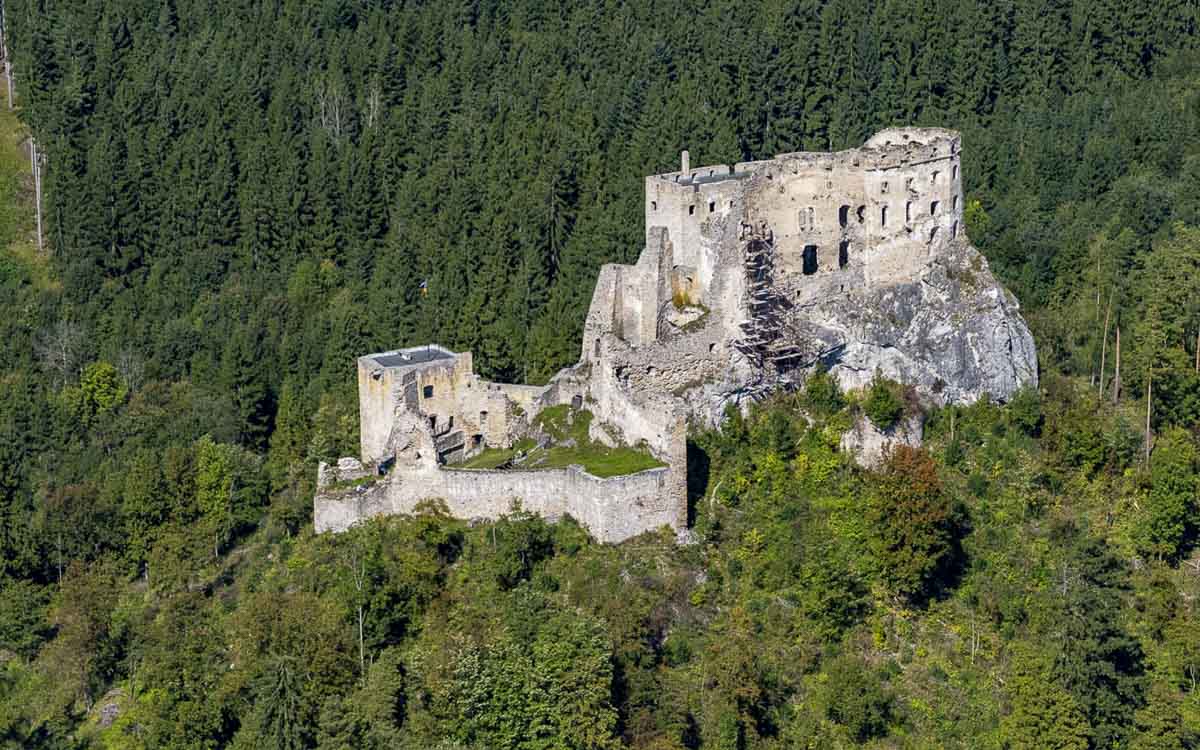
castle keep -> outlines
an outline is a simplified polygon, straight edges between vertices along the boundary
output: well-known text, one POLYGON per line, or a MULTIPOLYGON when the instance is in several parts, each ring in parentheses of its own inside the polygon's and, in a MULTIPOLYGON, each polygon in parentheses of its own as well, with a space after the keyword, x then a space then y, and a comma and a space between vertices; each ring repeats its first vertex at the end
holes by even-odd
POLYGON ((475 376, 470 355, 432 345, 365 356, 358 360, 362 457, 322 467, 313 518, 317 531, 339 530, 374 514, 410 512, 423 499, 438 498, 460 517, 498 517, 515 505, 552 517, 571 514, 603 541, 615 542, 664 525, 680 531, 686 527, 687 423, 716 424, 724 408, 796 383, 816 365, 824 366, 847 387, 863 386, 877 371, 915 385, 932 402, 969 401, 985 393, 1001 398, 1037 376, 1032 340, 1017 312, 1016 301, 999 287, 963 234, 959 134, 939 129, 887 129, 860 148, 836 153, 790 153, 765 161, 692 168, 684 151, 680 171, 648 177, 645 183, 646 244, 635 266, 608 264, 601 269, 584 327, 581 360, 541 387, 493 383, 475 376), (579 465, 541 469, 520 463, 527 452, 548 449, 539 414, 590 414, 586 432, 573 443, 644 450, 662 465, 617 476, 598 477, 579 465), (524 445, 503 467, 468 468, 460 463, 487 450, 524 445))

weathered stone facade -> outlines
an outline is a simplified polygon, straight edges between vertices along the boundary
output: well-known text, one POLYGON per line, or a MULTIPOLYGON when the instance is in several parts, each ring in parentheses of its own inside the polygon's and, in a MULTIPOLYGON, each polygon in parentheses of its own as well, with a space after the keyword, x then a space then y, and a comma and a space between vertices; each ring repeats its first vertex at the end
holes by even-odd
POLYGON ((684 152, 681 171, 646 178, 646 244, 636 264, 602 267, 584 326, 581 360, 542 387, 490 383, 473 374, 470 355, 431 346, 370 355, 359 360, 362 457, 367 466, 391 471, 376 487, 337 492, 327 466, 315 504, 317 530, 336 530, 376 513, 407 512, 423 497, 442 497, 456 515, 496 517, 515 502, 548 515, 572 514, 605 541, 617 541, 664 524, 681 531, 686 523, 686 428, 688 421, 715 425, 727 403, 742 404, 779 387, 798 383, 813 367, 824 366, 847 387, 862 387, 876 371, 910 384, 932 402, 969 402, 986 393, 1001 399, 1037 377, 1036 353, 1015 299, 1001 288, 964 234, 960 136, 941 129, 886 129, 860 148, 836 153, 786 153, 771 160, 692 169, 684 152), (593 437, 643 445, 668 467, 603 481, 579 470, 475 472, 442 468, 442 463, 487 446, 511 446, 541 409, 561 404, 584 405, 594 414, 593 437))

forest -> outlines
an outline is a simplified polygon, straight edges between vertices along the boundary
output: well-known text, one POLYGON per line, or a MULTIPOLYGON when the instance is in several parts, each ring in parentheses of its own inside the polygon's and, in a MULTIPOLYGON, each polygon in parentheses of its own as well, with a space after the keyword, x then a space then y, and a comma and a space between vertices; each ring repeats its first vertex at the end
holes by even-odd
POLYGON ((1027 748, 1177 750, 1200 746, 1200 9, 1191 0, 699 0, 540 2, 536 0, 3 0, 16 101, 0 104, 0 748, 546 749, 1027 748), (471 351, 486 378, 539 383, 577 359, 582 322, 600 264, 633 261, 641 250, 643 176, 669 170, 686 147, 695 163, 731 163, 791 151, 851 148, 890 125, 940 126, 962 131, 967 233, 1020 303, 1039 345, 1040 384, 1008 402, 926 409, 926 443, 864 471, 836 447, 851 420, 919 408, 897 383, 845 394, 824 374, 692 436, 694 545, 651 533, 617 546, 596 544, 571 518, 553 523, 517 511, 496 523, 461 523, 432 500, 420 514, 371 522, 339 536, 311 533, 311 504, 317 462, 357 453, 356 355, 429 342, 471 351), (43 250, 38 250, 28 139, 43 153, 43 250))

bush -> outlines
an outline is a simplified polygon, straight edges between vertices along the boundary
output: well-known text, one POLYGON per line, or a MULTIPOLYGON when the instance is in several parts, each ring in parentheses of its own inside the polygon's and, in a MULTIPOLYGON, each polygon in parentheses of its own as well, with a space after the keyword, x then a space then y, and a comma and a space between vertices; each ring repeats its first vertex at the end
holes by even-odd
POLYGON ((870 420, 881 430, 887 430, 896 424, 903 412, 904 408, 903 402, 896 393, 897 387, 889 381, 877 375, 869 388, 863 406, 864 411, 870 420))
POLYGON ((817 415, 833 415, 846 405, 836 380, 826 370, 819 370, 806 379, 802 403, 809 411, 817 415))
POLYGON ((1007 407, 1011 423, 1026 435, 1035 437, 1040 434, 1043 421, 1041 405, 1041 398, 1036 388, 1026 385, 1015 392, 1007 407))

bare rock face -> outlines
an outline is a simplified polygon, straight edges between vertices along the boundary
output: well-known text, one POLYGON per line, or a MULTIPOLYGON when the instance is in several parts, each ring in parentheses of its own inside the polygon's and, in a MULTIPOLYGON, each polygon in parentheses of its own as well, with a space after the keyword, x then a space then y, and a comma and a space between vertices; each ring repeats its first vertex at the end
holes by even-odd
POLYGON ((814 356, 810 363, 824 365, 845 389, 867 386, 876 371, 899 382, 915 385, 924 398, 937 404, 973 402, 985 394, 1004 402, 1024 384, 1037 384, 1037 361, 1033 337, 1020 314, 1018 301, 993 277, 983 256, 966 242, 960 242, 931 261, 919 275, 899 283, 870 286, 820 300, 797 311, 795 330, 814 356))
POLYGON ((916 447, 922 443, 924 420, 920 415, 912 415, 903 418, 886 430, 881 430, 867 417, 861 416, 852 428, 843 435, 840 442, 841 450, 853 456, 860 465, 869 468, 877 468, 882 462, 886 451, 895 445, 900 444, 916 447))

